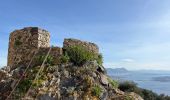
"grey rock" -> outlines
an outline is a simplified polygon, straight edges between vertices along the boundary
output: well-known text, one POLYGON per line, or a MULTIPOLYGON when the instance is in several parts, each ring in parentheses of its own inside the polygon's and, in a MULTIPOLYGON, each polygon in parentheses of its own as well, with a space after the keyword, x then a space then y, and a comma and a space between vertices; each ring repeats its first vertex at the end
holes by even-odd
POLYGON ((96 78, 97 76, 95 72, 93 72, 92 75, 93 78, 96 78))
POLYGON ((108 85, 109 83, 106 75, 102 74, 100 74, 100 82, 104 85, 108 85))
POLYGON ((40 96, 39 95, 38 100, 57 100, 55 98, 51 97, 47 94, 45 94, 40 96))
POLYGON ((108 93, 107 92, 103 92, 100 96, 100 99, 103 100, 107 100, 108 96, 108 93))
POLYGON ((92 61, 89 61, 84 64, 84 67, 88 67, 91 66, 95 67, 99 65, 98 64, 96 60, 92 61))
POLYGON ((105 74, 106 72, 106 68, 105 70, 104 66, 99 65, 97 69, 98 72, 101 72, 105 74))
POLYGON ((69 76, 69 72, 65 70, 64 69, 63 75, 64 73, 64 76, 68 78, 69 76))
POLYGON ((75 89, 75 87, 68 87, 67 89, 67 93, 73 93, 75 89))

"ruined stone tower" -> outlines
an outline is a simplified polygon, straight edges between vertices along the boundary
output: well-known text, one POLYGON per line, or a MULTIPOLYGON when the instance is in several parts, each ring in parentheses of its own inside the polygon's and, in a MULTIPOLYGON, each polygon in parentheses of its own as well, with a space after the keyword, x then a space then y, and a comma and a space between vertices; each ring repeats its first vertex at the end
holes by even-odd
POLYGON ((29 63, 30 62, 31 62, 31 66, 35 66, 33 65, 36 64, 36 59, 33 59, 32 63, 30 59, 34 58, 34 54, 36 53, 35 57, 40 57, 38 56, 46 55, 50 49, 49 56, 53 57, 54 64, 59 64, 60 62, 60 58, 63 53, 63 50, 71 46, 80 45, 84 47, 88 50, 95 53, 99 53, 99 49, 97 45, 93 43, 76 39, 68 38, 69 39, 64 39, 63 48, 62 48, 55 46, 50 47, 50 33, 47 31, 43 29, 41 29, 37 27, 27 27, 22 29, 13 31, 10 35, 9 42, 8 57, 8 61, 7 65, 11 67, 11 69, 15 69, 16 67, 21 65, 26 67, 29 63))
POLYGON ((8 61, 7 65, 10 66, 12 67, 10 68, 16 68, 14 67, 20 63, 24 64, 28 64, 28 63, 31 59, 36 50, 40 47, 48 48, 50 45, 50 36, 49 32, 43 29, 41 29, 37 27, 27 27, 20 30, 16 30, 14 31, 10 34, 9 42, 8 57, 8 61))

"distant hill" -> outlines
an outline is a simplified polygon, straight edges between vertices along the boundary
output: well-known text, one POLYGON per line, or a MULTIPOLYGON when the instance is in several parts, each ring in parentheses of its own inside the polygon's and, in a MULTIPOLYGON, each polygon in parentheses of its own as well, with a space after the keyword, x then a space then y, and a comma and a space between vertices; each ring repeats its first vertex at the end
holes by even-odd
POLYGON ((129 73, 129 71, 127 69, 123 68, 113 68, 115 69, 111 68, 106 68, 108 74, 120 74, 129 73))

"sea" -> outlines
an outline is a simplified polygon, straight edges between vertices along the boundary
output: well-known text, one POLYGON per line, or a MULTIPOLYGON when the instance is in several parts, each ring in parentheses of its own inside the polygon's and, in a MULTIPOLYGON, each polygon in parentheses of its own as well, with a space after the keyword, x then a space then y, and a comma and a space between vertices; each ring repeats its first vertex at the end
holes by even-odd
POLYGON ((113 73, 108 73, 108 75, 109 75, 114 79, 121 81, 132 81, 136 83, 137 83, 138 87, 144 88, 145 89, 152 90, 152 91, 157 93, 158 94, 162 94, 169 95, 170 97, 170 72, 153 71, 129 71, 131 72, 123 73, 118 73, 120 74, 116 73, 117 74, 113 73))

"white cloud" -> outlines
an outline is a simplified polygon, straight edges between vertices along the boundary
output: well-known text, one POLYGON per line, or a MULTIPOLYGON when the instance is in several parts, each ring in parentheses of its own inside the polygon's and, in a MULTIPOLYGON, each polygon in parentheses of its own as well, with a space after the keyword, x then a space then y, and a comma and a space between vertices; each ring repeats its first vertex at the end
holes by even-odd
POLYGON ((170 64, 168 63, 154 62, 146 62, 148 63, 144 62, 133 62, 129 63, 120 61, 121 62, 110 62, 104 63, 105 68, 118 68, 122 67, 127 69, 130 70, 144 70, 142 69, 149 70, 170 70, 170 64))
POLYGON ((130 58, 126 58, 121 60, 124 62, 129 62, 127 63, 135 62, 135 60, 130 58))
MULTIPOLYGON (((110 62, 104 62, 104 64, 103 64, 105 68, 116 68, 118 64, 110 62)), ((119 67, 119 66, 118 65, 118 67, 119 67)))

